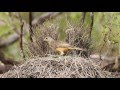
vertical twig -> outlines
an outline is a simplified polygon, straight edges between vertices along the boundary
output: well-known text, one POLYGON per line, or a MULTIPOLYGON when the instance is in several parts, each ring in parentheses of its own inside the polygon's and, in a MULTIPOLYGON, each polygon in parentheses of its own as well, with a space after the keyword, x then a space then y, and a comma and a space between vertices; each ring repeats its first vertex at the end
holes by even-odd
POLYGON ((91 40, 91 35, 93 27, 94 21, 94 13, 92 11, 90 14, 91 19, 90 30, 90 38, 91 40))
POLYGON ((87 51, 88 49, 88 55, 90 55, 91 51, 89 50, 91 43, 92 39, 91 36, 93 28, 94 20, 94 13, 92 11, 90 14, 90 20, 91 20, 89 33, 88 38, 88 43, 89 41, 88 47, 87 51))
POLYGON ((32 12, 29 12, 29 29, 30 37, 30 41, 33 42, 32 35, 33 37, 33 29, 31 28, 32 26, 33 16, 32 12))
POLYGON ((22 17, 21 16, 19 11, 19 13, 20 25, 20 31, 21 29, 20 38, 20 46, 23 56, 24 59, 25 57, 25 55, 23 49, 23 30, 24 22, 22 21, 22 17))
POLYGON ((83 12, 82 15, 81 23, 84 24, 86 13, 87 12, 83 12))

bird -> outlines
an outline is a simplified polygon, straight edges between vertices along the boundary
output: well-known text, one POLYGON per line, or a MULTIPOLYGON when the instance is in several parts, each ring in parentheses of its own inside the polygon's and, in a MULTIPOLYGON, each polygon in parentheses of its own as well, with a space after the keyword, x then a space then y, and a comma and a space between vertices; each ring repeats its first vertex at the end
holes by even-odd
POLYGON ((45 37, 43 41, 47 42, 50 48, 55 52, 57 52, 61 55, 65 55, 68 51, 75 50, 86 51, 86 49, 81 48, 73 46, 66 42, 54 40, 53 38, 49 37, 45 37))

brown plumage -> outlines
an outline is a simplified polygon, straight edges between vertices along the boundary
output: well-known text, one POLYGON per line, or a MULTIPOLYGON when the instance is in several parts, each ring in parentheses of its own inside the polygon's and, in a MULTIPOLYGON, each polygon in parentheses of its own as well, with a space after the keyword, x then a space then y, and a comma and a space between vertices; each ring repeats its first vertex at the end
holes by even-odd
POLYGON ((87 51, 85 49, 79 48, 71 45, 65 42, 59 41, 57 41, 50 37, 45 37, 44 41, 46 41, 51 49, 56 52, 57 52, 61 55, 63 55, 67 53, 68 51, 72 50, 76 50, 87 51))

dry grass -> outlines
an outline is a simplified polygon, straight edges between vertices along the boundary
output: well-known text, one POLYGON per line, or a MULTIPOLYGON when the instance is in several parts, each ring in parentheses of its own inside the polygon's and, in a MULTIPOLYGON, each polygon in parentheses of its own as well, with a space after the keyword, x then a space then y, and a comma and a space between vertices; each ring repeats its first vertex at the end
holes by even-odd
POLYGON ((96 64, 96 60, 86 59, 79 57, 63 56, 52 56, 48 57, 35 57, 31 59, 30 58, 23 64, 19 66, 14 66, 11 70, 4 74, 2 74, 1 73, 0 78, 115 78, 120 77, 120 76, 119 72, 118 75, 114 73, 109 72, 101 69, 99 65, 96 64))

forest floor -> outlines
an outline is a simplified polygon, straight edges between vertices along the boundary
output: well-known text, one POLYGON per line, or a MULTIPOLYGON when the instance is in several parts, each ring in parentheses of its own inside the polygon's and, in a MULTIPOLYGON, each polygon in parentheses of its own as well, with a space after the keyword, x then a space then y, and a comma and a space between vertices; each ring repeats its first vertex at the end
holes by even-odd
POLYGON ((101 69, 100 64, 101 61, 100 60, 96 60, 87 58, 86 59, 81 57, 75 56, 74 57, 70 56, 51 56, 47 57, 36 57, 30 58, 22 64, 18 66, 14 66, 12 69, 5 73, 0 75, 0 78, 120 78, 120 73, 118 72, 112 72, 105 70, 101 69))

